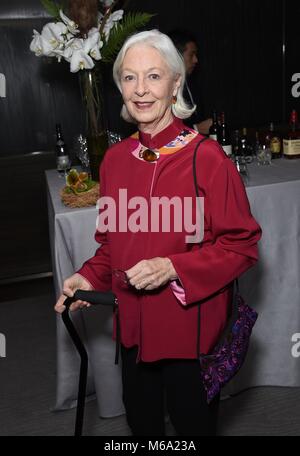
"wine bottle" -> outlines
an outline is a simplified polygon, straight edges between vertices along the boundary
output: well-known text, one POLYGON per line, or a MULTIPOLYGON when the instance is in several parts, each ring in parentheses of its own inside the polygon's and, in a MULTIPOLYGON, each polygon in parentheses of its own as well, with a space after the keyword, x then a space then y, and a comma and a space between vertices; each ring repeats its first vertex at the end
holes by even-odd
POLYGON ((268 134, 269 140, 269 145, 272 155, 272 159, 276 159, 281 157, 281 139, 279 133, 276 132, 274 128, 274 123, 272 122, 271 121, 268 134))
POLYGON ((298 125, 298 115, 296 110, 293 110, 290 117, 290 125, 288 133, 284 136, 283 143, 283 151, 285 158, 293 159, 296 158, 300 158, 300 133, 298 125))
POLYGON ((209 129, 209 138, 213 139, 217 141, 218 139, 218 133, 219 127, 217 117, 217 113, 215 110, 212 112, 212 116, 213 122, 209 129))
POLYGON ((231 157, 232 155, 232 143, 230 135, 226 124, 224 111, 221 114, 221 124, 219 129, 218 140, 219 143, 222 147, 227 156, 231 157))
POLYGON ((240 139, 239 130, 234 130, 233 139, 232 150, 233 154, 235 157, 239 157, 240 155, 240 139))
POLYGON ((67 147, 65 143, 63 138, 61 126, 60 124, 56 124, 56 147, 55 145, 56 152, 56 156, 57 170, 61 175, 66 174, 66 172, 70 170, 70 159, 67 151, 67 147))
POLYGON ((247 133, 247 128, 244 127, 242 130, 242 134, 240 138, 240 151, 242 156, 246 157, 249 153, 249 147, 247 133))

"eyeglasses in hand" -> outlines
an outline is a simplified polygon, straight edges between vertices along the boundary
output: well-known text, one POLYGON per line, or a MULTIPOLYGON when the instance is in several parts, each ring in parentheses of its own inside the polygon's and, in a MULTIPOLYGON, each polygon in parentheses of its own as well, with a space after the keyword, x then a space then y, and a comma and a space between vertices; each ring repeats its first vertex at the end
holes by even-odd
POLYGON ((114 269, 113 272, 114 276, 118 279, 123 283, 127 285, 130 285, 129 278, 127 276, 126 272, 120 269, 114 269))

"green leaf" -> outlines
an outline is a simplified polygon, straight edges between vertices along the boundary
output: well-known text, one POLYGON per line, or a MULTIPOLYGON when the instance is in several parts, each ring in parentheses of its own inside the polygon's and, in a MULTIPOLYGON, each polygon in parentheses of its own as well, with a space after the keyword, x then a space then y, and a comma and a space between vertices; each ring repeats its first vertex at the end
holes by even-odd
POLYGON ((54 1, 55 0, 40 0, 43 6, 48 13, 55 18, 58 18, 59 16, 59 10, 62 9, 62 6, 54 1))
POLYGON ((111 30, 108 42, 104 44, 103 48, 101 49, 102 61, 106 63, 113 62, 118 52, 122 46, 127 37, 137 31, 137 29, 145 26, 150 20, 154 15, 146 13, 140 13, 129 13, 111 30))

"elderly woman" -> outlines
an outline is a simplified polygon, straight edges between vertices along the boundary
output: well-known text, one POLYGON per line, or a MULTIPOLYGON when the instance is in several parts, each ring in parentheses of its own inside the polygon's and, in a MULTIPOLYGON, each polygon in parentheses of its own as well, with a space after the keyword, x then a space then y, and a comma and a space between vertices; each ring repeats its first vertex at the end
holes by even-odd
MULTIPOLYGON (((82 268, 64 282, 63 293, 56 305, 56 312, 63 312, 65 295, 72 296, 76 289, 107 291, 111 289, 118 296, 121 341, 123 396, 128 422, 134 435, 164 435, 164 403, 178 435, 214 435, 216 427, 219 396, 208 405, 200 374, 199 353, 209 353, 218 340, 230 313, 233 281, 258 261, 257 242, 260 237, 260 228, 251 214, 243 183, 234 165, 215 141, 209 140, 200 145, 196 164, 199 195, 204 198, 203 238, 201 244, 190 238, 186 227, 178 228, 178 213, 170 211, 169 229, 163 226, 164 220, 157 220, 151 213, 157 198, 176 198, 183 202, 185 197, 196 198, 193 177, 193 153, 202 136, 184 125, 181 119, 189 117, 193 111, 185 104, 182 94, 185 77, 185 69, 183 61, 170 39, 156 30, 135 34, 125 42, 114 64, 114 78, 123 96, 122 117, 137 124, 139 132, 108 149, 100 168, 101 195, 116 203, 116 219, 107 231, 100 226, 95 236, 100 245, 94 256, 83 264, 82 268), (141 199, 149 205, 137 214, 133 211, 141 199), (119 190, 126 191, 128 202, 120 199, 119 190), (131 216, 135 218, 135 224, 126 223, 131 216), (153 221, 150 227, 145 226, 145 219, 153 221)), ((91 305, 87 302, 75 301, 72 310, 91 305)), ((196 204, 192 208, 195 221, 196 204)), ((107 210, 102 207, 100 217, 107 210)))

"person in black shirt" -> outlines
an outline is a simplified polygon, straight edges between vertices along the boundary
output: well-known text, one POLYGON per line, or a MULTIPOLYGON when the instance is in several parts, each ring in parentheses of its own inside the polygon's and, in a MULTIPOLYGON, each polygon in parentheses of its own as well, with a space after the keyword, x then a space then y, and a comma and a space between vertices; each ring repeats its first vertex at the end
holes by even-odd
POLYGON ((212 121, 211 117, 207 120, 201 111, 201 103, 196 85, 193 82, 191 76, 198 63, 198 59, 197 54, 198 50, 195 37, 189 32, 181 30, 174 30, 167 34, 172 40, 176 47, 183 57, 186 69, 186 81, 183 94, 187 102, 192 106, 197 106, 197 107, 192 116, 184 122, 189 126, 196 129, 200 134, 208 134, 212 121))

